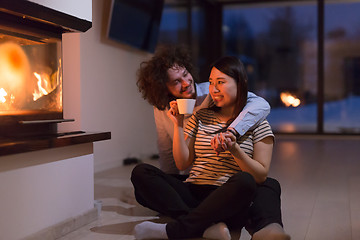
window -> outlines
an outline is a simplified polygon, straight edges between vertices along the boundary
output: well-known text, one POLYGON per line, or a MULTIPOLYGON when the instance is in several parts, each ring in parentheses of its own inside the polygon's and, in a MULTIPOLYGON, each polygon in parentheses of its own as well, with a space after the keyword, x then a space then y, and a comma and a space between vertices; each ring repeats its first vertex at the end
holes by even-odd
POLYGON ((325 56, 324 60, 325 62, 324 68, 325 72, 324 95, 324 131, 330 133, 360 133, 360 14, 360 2, 342 2, 338 1, 337 3, 332 2, 325 5, 325 38, 324 42, 325 56))
POLYGON ((163 15, 160 42, 166 42, 187 44, 192 51, 194 60, 200 70, 200 79, 205 82, 209 73, 209 64, 222 55, 235 55, 243 61, 247 70, 249 79, 249 90, 266 99, 270 104, 272 109, 268 119, 275 132, 288 133, 321 133, 360 134, 360 80, 360 13, 360 1, 342 1, 338 0, 326 1, 256 1, 249 3, 251 1, 188 1, 174 1, 183 4, 167 4, 163 15), (324 12, 324 23, 321 19, 324 12), (318 33, 324 31, 324 36, 318 33), (324 2, 324 9, 320 8, 324 2))
POLYGON ((299 4, 283 3, 285 4, 261 5, 225 5, 223 13, 223 23, 224 55, 234 55, 241 59, 247 70, 249 81, 249 90, 266 99, 270 104, 272 109, 268 119, 275 131, 282 132, 314 132, 316 128, 316 105, 317 87, 316 83, 317 75, 317 66, 316 4, 299 4))
POLYGON ((208 81, 209 71, 209 66, 214 60, 220 56, 220 50, 219 45, 217 42, 221 37, 221 29, 214 39, 213 28, 218 29, 216 25, 220 26, 221 21, 214 17, 215 14, 221 12, 221 8, 218 4, 210 3, 207 1, 201 1, 189 0, 187 1, 170 1, 170 3, 165 2, 165 6, 162 17, 160 28, 160 32, 158 44, 182 44, 187 46, 191 51, 193 61, 198 68, 201 82, 208 81))
POLYGON ((187 44, 188 34, 188 26, 187 9, 186 5, 175 5, 177 6, 169 5, 165 5, 162 16, 160 28, 159 43, 162 44, 187 44))

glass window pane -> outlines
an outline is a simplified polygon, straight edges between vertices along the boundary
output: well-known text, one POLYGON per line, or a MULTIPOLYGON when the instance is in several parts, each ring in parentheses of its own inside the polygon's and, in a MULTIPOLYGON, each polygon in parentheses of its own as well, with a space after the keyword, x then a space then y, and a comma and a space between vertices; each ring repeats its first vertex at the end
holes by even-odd
POLYGON ((268 119, 272 126, 274 131, 281 132, 315 132, 317 121, 317 107, 316 103, 317 89, 317 8, 315 3, 288 3, 283 3, 260 5, 225 5, 223 15, 223 44, 224 54, 238 56, 245 64, 249 79, 249 90, 266 99, 270 104, 272 109, 268 119))
POLYGON ((158 44, 186 44, 187 42, 188 25, 187 20, 187 10, 185 6, 181 6, 165 5, 164 8, 161 21, 159 35, 158 44))
POLYGON ((61 39, 38 40, 31 36, 22 35, 5 30, 0 30, 0 115, 38 114, 49 112, 62 112, 62 75, 61 52, 61 39))
POLYGON ((194 4, 192 10, 192 15, 191 19, 192 19, 191 44, 191 50, 193 58, 193 61, 196 65, 198 69, 200 77, 199 80, 201 82, 208 81, 209 72, 208 69, 206 56, 206 52, 208 49, 204 43, 206 43, 206 39, 205 28, 206 26, 204 9, 200 6, 194 4))
POLYGON ((333 1, 325 4, 325 41, 324 45, 325 49, 325 85, 324 94, 325 98, 324 111, 324 131, 330 133, 360 133, 360 39, 360 2, 339 1, 335 2, 333 1))
POLYGON ((205 54, 208 49, 206 46, 205 27, 207 26, 205 22, 205 15, 203 7, 199 1, 193 1, 191 6, 180 2, 177 4, 167 4, 164 9, 161 21, 159 39, 158 44, 179 44, 186 45, 191 52, 193 62, 199 71, 200 78, 199 81, 207 81, 208 75, 208 69, 206 65, 207 62, 205 58, 205 54), (189 29, 189 20, 191 23, 191 29, 189 29), (188 10, 190 6, 191 11, 188 10))

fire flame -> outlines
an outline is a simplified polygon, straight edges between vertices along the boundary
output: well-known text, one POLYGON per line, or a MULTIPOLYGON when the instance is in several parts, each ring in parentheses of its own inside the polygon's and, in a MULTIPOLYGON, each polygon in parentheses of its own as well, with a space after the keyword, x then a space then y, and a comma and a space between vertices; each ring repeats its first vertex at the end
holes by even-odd
POLYGON ((6 102, 6 98, 5 97, 7 96, 7 92, 2 88, 0 90, 0 102, 5 103, 6 102))
POLYGON ((296 96, 291 94, 292 93, 286 92, 282 92, 280 95, 280 97, 283 103, 284 103, 286 107, 290 107, 290 106, 294 107, 298 107, 300 105, 301 101, 296 96))
POLYGON ((30 92, 27 80, 30 70, 30 64, 27 56, 25 52, 20 45, 13 42, 5 42, 0 44, 0 89, 2 89, 0 95, 0 111, 5 110, 12 110, 14 106, 12 105, 15 100, 15 94, 17 97, 17 106, 21 105, 26 103, 26 95, 30 92))
MULTIPOLYGON (((7 42, 3 43, 0 43, 0 115, 2 111, 15 111, 29 108, 30 109, 34 106, 38 108, 39 104, 35 105, 31 105, 31 97, 34 102, 43 96, 48 95, 56 89, 59 89, 60 95, 62 90, 60 85, 62 81, 61 68, 61 58, 59 61, 58 70, 54 72, 50 67, 44 66, 32 73, 32 67, 24 49, 19 44, 12 42, 7 42)), ((52 101, 58 96, 60 102, 55 102, 41 101, 41 104, 47 104, 47 108, 61 109, 62 106, 61 97, 56 91, 51 99, 52 101)))
POLYGON ((38 89, 35 90, 33 94, 33 100, 35 101, 41 97, 48 94, 50 92, 48 91, 49 85, 49 77, 47 74, 43 74, 41 75, 36 72, 34 72, 34 76, 36 77, 38 81, 37 82, 38 89))

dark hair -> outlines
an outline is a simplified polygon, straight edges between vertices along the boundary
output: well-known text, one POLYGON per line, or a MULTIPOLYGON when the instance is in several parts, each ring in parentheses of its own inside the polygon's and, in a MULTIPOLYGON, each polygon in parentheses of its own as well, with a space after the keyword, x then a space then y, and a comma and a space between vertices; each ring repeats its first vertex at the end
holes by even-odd
POLYGON ((138 71, 137 72, 137 84, 138 90, 142 93, 142 97, 154 106, 160 110, 164 110, 175 97, 170 94, 167 88, 166 83, 169 79, 167 74, 167 70, 172 67, 177 65, 180 67, 184 67, 192 76, 195 82, 197 82, 197 73, 193 65, 189 51, 183 46, 165 45, 158 47, 153 57, 148 61, 142 62, 138 71))
MULTIPOLYGON (((230 56, 226 56, 219 59, 212 65, 211 69, 214 67, 223 73, 229 76, 235 80, 237 84, 237 89, 236 106, 232 118, 228 121, 228 125, 238 116, 245 106, 247 101, 248 85, 248 80, 245 68, 243 64, 237 57, 230 56)), ((216 110, 216 106, 213 108, 216 110)))

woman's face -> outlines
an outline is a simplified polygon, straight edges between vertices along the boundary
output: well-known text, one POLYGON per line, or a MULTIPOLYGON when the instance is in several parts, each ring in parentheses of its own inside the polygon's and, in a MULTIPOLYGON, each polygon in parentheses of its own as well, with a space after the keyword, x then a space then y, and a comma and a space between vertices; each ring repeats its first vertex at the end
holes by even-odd
POLYGON ((169 80, 166 84, 167 87, 169 92, 176 98, 195 98, 195 88, 194 81, 192 76, 186 69, 186 68, 175 65, 171 68, 168 69, 167 72, 169 80))
POLYGON ((214 102, 217 107, 233 107, 236 101, 237 93, 237 84, 235 80, 231 77, 219 71, 217 68, 213 67, 210 74, 209 80, 210 84, 209 88, 209 92, 214 102))

